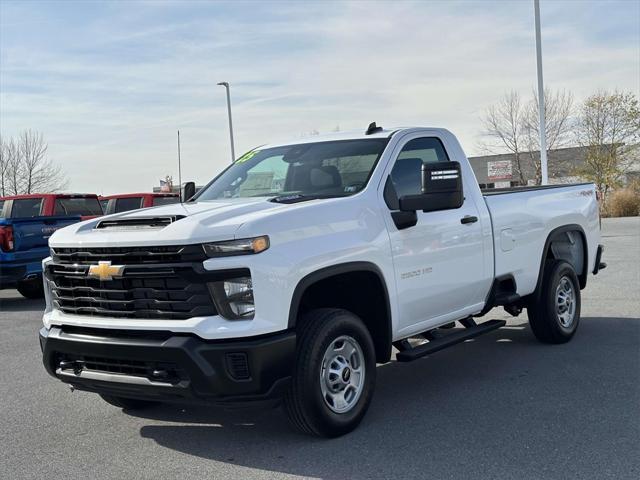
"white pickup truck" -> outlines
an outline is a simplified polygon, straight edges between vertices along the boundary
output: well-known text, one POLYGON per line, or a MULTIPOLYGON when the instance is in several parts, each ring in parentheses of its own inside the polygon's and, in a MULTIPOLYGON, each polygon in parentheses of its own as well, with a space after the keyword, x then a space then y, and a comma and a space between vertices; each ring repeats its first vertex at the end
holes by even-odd
POLYGON ((515 316, 526 307, 533 334, 544 343, 565 343, 575 334, 580 318, 580 294, 590 274, 602 268, 597 194, 592 184, 534 187, 481 192, 467 158, 453 133, 439 128, 383 129, 372 123, 365 132, 308 138, 294 143, 260 147, 245 154, 187 202, 92 219, 57 231, 50 239, 51 257, 44 261, 46 305, 40 339, 44 364, 50 374, 74 388, 98 393, 109 403, 129 410, 163 402, 193 402, 217 405, 282 401, 293 425, 304 432, 329 438, 354 430, 363 417, 373 396, 377 363, 390 362, 394 346, 398 363, 412 361, 504 325, 502 320, 474 321, 499 305, 515 316))

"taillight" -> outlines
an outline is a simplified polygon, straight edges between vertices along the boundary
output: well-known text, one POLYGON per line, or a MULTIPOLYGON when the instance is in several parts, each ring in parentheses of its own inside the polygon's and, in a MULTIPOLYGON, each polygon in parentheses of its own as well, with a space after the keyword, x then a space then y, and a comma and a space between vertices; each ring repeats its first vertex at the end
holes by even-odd
POLYGON ((14 248, 13 226, 0 226, 0 249, 5 252, 11 252, 14 248))

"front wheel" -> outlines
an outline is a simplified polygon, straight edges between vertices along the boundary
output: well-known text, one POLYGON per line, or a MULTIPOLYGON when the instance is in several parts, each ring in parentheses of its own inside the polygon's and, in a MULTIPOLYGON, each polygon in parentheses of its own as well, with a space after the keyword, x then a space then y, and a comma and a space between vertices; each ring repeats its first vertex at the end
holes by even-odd
POLYGON ((318 309, 307 314, 300 320, 295 364, 291 385, 285 397, 285 409, 292 424, 300 431, 321 437, 337 437, 352 431, 360 422, 368 409, 374 390, 376 369, 375 352, 371 336, 362 321, 356 316, 348 311, 337 309, 318 309))
POLYGON ((545 266, 542 282, 536 300, 531 301, 527 309, 530 325, 535 336, 540 342, 556 344, 568 342, 574 335, 579 325, 581 304, 580 288, 577 276, 571 264, 561 260, 549 260, 545 266))

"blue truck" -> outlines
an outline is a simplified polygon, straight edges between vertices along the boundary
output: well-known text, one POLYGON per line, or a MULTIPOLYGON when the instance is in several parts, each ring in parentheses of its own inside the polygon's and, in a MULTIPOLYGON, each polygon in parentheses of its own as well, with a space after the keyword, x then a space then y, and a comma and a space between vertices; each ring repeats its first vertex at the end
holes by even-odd
POLYGON ((41 195, 22 195, 7 197, 0 197, 0 289, 16 288, 25 298, 41 298, 44 294, 42 276, 42 260, 49 255, 48 239, 57 230, 86 218, 90 218, 103 214, 96 195, 43 194, 41 195))

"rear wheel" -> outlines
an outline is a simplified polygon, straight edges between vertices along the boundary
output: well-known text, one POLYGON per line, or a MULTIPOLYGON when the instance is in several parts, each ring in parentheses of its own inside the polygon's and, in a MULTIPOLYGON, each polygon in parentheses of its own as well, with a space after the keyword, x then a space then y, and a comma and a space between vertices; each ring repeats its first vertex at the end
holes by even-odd
POLYGON ((580 288, 577 276, 571 264, 561 260, 551 260, 546 263, 539 294, 529 305, 527 309, 530 325, 535 336, 542 342, 555 344, 568 342, 574 335, 579 325, 581 301, 580 288))
POLYGON ((105 401, 113 406, 127 410, 139 410, 147 408, 154 406, 158 404, 158 402, 128 398, 121 397, 101 394, 100 397, 105 401))
POLYGON ((291 386, 285 397, 285 409, 292 424, 300 431, 317 436, 334 437, 346 434, 356 428, 366 413, 373 394, 376 370, 375 353, 372 340, 367 329, 359 318, 348 311, 336 309, 319 309, 306 314, 299 323, 297 351, 291 386))
POLYGON ((28 280, 24 280, 19 282, 16 287, 19 293, 26 298, 31 299, 36 299, 44 297, 44 288, 42 279, 38 278, 39 279, 28 280))

